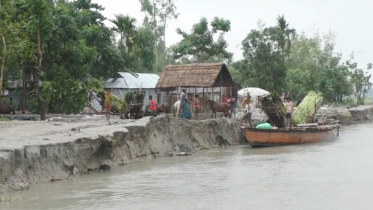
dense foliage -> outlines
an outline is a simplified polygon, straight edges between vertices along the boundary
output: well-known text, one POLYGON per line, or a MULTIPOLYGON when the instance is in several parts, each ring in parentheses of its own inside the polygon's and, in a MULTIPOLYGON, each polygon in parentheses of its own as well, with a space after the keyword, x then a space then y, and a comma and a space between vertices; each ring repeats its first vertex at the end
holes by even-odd
POLYGON ((363 104, 367 91, 371 88, 370 75, 367 70, 371 69, 371 63, 366 70, 356 68, 357 64, 352 61, 353 55, 350 60, 343 62, 341 53, 335 53, 335 34, 329 33, 322 37, 317 32, 313 37, 308 37, 304 34, 296 34, 295 29, 291 29, 283 16, 277 17, 278 25, 273 27, 267 27, 262 23, 258 24, 258 29, 250 32, 242 42, 243 59, 235 62, 231 64, 231 69, 234 79, 241 84, 245 86, 256 86, 279 94, 285 92, 294 99, 297 94, 304 96, 310 91, 314 90, 322 93, 327 102, 341 102, 344 98, 349 97, 353 94, 356 96, 358 104, 363 104))
POLYGON ((128 69, 137 72, 147 72, 160 73, 167 64, 177 64, 203 62, 227 62, 235 80, 242 86, 257 86, 277 93, 286 92, 293 96, 297 94, 305 95, 311 90, 322 92, 329 101, 341 101, 346 96, 355 95, 360 104, 364 103, 365 95, 371 87, 369 70, 371 65, 364 69, 359 69, 353 59, 343 62, 341 54, 335 52, 334 34, 330 33, 322 37, 317 33, 311 38, 302 33, 297 34, 283 16, 277 16, 277 25, 268 27, 261 23, 246 36, 242 42, 243 60, 232 62, 233 54, 227 50, 228 44, 223 36, 231 30, 231 21, 216 16, 210 23, 205 17, 194 24, 189 32, 177 29, 177 33, 182 37, 181 41, 168 48, 166 46, 166 29, 168 21, 178 18, 179 14, 174 0, 139 0, 146 19, 141 23, 129 15, 116 14, 114 19, 110 19, 114 26, 110 28, 104 24, 103 7, 88 0, 76 0, 72 1, 62 0, 1 0, 0 5, 0 69, 1 73, 0 82, 5 88, 10 87, 14 81, 19 81, 18 91, 22 102, 18 107, 40 113, 43 120, 46 112, 63 113, 77 113, 87 104, 89 91, 102 89, 102 81, 112 76, 117 72, 128 69))

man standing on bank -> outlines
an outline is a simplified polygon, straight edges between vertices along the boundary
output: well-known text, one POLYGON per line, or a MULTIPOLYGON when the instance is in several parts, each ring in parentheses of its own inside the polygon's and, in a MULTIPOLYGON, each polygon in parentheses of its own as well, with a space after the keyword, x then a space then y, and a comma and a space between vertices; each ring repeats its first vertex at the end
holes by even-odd
POLYGON ((113 97, 111 93, 111 89, 108 89, 105 96, 105 107, 106 115, 106 119, 109 123, 110 125, 110 120, 111 110, 113 103, 113 97))
POLYGON ((286 119, 285 124, 286 122, 286 128, 289 129, 290 129, 292 122, 291 122, 292 120, 293 106, 294 108, 293 103, 290 99, 288 96, 286 99, 286 119))

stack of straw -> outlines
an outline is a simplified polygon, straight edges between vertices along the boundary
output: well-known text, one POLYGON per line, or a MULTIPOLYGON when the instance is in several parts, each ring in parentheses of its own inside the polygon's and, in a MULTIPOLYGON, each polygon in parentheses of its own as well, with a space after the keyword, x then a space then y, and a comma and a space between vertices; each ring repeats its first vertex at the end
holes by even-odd
POLYGON ((294 124, 298 124, 307 123, 311 117, 315 114, 320 105, 322 101, 322 93, 318 92, 310 91, 296 109, 293 114, 292 119, 294 124))

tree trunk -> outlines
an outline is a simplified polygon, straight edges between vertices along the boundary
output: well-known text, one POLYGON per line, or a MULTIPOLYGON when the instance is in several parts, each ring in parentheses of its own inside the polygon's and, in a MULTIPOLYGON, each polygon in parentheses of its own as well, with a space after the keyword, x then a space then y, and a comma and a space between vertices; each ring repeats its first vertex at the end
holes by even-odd
POLYGON ((153 32, 155 36, 156 34, 156 25, 155 10, 156 10, 155 1, 153 0, 153 25, 154 29, 153 27, 154 32, 153 32))
POLYGON ((6 43, 5 38, 6 37, 2 36, 3 42, 3 52, 2 63, 1 67, 0 80, 0 105, 1 103, 2 88, 3 80, 3 75, 5 63, 5 59, 6 55, 5 56, 6 50, 6 43))
POLYGON ((164 35, 163 40, 163 54, 165 54, 166 44, 165 40, 166 38, 166 29, 167 15, 164 20, 163 33, 164 33, 163 37, 164 35))
POLYGON ((34 77, 35 79, 35 93, 38 100, 40 116, 41 121, 46 119, 46 111, 45 107, 46 103, 44 99, 42 97, 40 91, 39 83, 40 79, 39 73, 43 72, 42 71, 42 63, 44 47, 42 47, 40 32, 40 25, 37 29, 38 54, 38 58, 37 68, 36 68, 34 77))
POLYGON ((27 76, 27 72, 25 68, 26 68, 28 67, 24 67, 23 72, 23 79, 22 96, 22 113, 24 114, 26 112, 27 108, 27 80, 28 82, 27 76))
POLYGON ((126 46, 128 47, 127 54, 128 62, 127 66, 128 70, 132 70, 130 68, 131 60, 130 62, 130 57, 131 47, 130 49, 129 45, 126 46))
POLYGON ((157 28, 156 19, 156 9, 155 0, 151 1, 153 2, 153 15, 152 13, 153 17, 153 33, 155 37, 154 50, 155 48, 155 61, 153 65, 153 69, 157 67, 159 63, 159 58, 157 45, 159 38, 156 32, 157 28))

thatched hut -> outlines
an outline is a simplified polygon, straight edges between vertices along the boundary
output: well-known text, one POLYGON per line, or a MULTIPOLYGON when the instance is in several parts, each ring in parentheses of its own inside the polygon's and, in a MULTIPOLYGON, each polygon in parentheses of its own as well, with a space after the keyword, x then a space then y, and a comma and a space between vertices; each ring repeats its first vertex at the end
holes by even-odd
MULTIPOLYGON (((173 95, 176 89, 176 95, 180 94, 180 89, 183 88, 187 89, 188 97, 193 97, 194 94, 198 93, 203 104, 206 94, 208 98, 211 98, 217 101, 221 100, 223 94, 226 94, 229 98, 230 96, 237 97, 237 87, 230 74, 227 67, 225 63, 200 63, 198 64, 176 65, 170 65, 166 67, 158 81, 156 86, 157 90, 166 91, 169 93, 171 90, 171 95, 173 95)), ((173 102, 178 98, 174 97, 173 102)))

